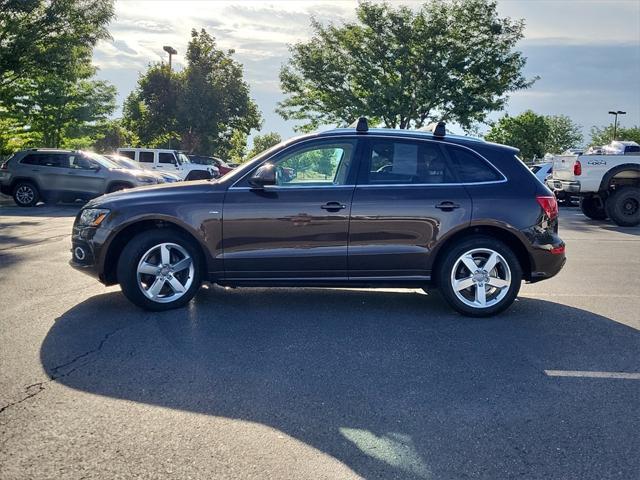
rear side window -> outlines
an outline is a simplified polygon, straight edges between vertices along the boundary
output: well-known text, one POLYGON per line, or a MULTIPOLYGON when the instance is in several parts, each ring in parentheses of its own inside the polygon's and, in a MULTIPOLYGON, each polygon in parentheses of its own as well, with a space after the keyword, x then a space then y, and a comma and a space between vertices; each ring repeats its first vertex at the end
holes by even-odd
POLYGON ((159 163, 166 164, 175 164, 176 162, 175 157, 172 153, 160 152, 159 155, 159 163))
POLYGON ((119 155, 124 156, 133 160, 135 160, 135 151, 121 151, 120 150, 119 155))
POLYGON ((493 167, 482 158, 468 150, 461 148, 446 146, 451 158, 453 167, 460 181, 464 183, 474 183, 496 181, 504 180, 502 175, 493 167))
POLYGON ((154 161, 154 152, 146 151, 143 151, 139 152, 139 162, 146 163, 153 163, 154 161))
POLYGON ((65 168, 69 168, 68 154, 56 153, 43 153, 41 154, 31 154, 27 156, 20 162, 24 164, 52 167, 65 168))
POLYGON ((369 152, 369 165, 367 183, 372 185, 414 184, 430 184, 453 183, 454 179, 439 145, 426 142, 402 142, 387 140, 374 140, 371 144, 371 148, 369 152))
POLYGON ((30 165, 39 165, 40 163, 39 159, 40 155, 38 155, 31 154, 26 156, 22 159, 20 163, 30 165))

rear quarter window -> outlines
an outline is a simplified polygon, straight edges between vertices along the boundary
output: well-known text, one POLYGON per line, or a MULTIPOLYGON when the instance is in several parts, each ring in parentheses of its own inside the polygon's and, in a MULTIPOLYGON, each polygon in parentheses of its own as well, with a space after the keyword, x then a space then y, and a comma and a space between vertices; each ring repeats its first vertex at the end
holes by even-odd
POLYGON ((503 180, 502 176, 497 170, 481 157, 469 150, 460 147, 446 146, 450 156, 452 165, 460 181, 464 183, 475 183, 497 181, 503 180))

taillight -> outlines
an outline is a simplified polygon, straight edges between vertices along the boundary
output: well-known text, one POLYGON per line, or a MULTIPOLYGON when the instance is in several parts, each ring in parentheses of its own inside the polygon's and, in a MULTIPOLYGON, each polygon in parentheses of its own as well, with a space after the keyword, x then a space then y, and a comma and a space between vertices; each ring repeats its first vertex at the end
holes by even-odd
POLYGON ((548 218, 552 220, 558 216, 558 205, 555 196, 537 196, 536 199, 538 203, 541 207, 548 218))
POLYGON ((576 160, 574 164, 574 168, 573 170, 574 176, 580 176, 582 172, 581 162, 578 160, 576 160))

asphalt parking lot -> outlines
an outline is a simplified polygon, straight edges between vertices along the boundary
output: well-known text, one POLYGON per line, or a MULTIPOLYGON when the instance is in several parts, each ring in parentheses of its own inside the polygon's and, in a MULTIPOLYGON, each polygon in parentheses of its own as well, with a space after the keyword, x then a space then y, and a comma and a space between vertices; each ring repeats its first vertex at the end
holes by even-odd
POLYGON ((188 308, 160 314, 144 313, 127 302, 116 287, 108 289, 68 266, 70 229, 77 206, 18 208, 5 198, 0 203, 0 479, 267 478, 554 479, 639 479, 640 473, 640 228, 621 229, 608 223, 587 220, 577 208, 561 208, 561 235, 567 243, 568 265, 554 280, 523 286, 519 300, 504 315, 489 319, 469 319, 452 312, 438 295, 408 290, 272 289, 225 289, 205 286, 188 308))

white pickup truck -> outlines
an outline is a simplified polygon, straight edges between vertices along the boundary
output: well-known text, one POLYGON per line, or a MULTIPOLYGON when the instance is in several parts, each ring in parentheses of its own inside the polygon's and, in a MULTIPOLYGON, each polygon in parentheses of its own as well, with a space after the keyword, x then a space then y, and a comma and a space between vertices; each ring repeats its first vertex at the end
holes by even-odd
POLYGON ((563 191, 568 194, 580 197, 580 205, 583 213, 590 218, 603 221, 608 217, 619 226, 634 226, 640 224, 640 146, 635 142, 616 142, 601 149, 602 154, 564 155, 554 157, 552 184, 555 190, 563 191))

